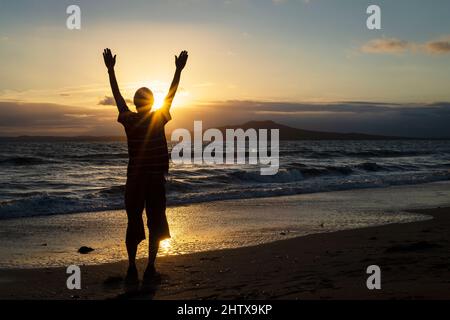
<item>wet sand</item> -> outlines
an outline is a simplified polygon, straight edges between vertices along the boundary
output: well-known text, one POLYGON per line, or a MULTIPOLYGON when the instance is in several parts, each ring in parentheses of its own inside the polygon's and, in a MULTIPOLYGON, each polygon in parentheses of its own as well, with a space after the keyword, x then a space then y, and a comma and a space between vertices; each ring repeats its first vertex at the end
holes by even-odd
MULTIPOLYGON (((432 220, 310 235, 256 246, 165 257, 160 258, 157 266, 162 276, 149 286, 126 287, 122 281, 126 268, 126 261, 92 266, 81 266, 82 278, 82 290, 67 290, 65 268, 13 269, 0 270, 0 299, 114 299, 118 298, 143 299, 338 299, 450 299, 450 208, 435 208, 413 212, 434 216, 432 220), (382 290, 369 291, 366 286, 366 267, 374 264, 381 267, 382 290)), ((139 260, 139 267, 141 274, 145 266, 145 261, 139 260)))
MULTIPOLYGON (((330 192, 261 198, 226 200, 168 207, 167 212, 172 238, 161 245, 160 256, 179 255, 252 246, 314 234, 324 233, 397 223, 403 223, 430 219, 430 216, 404 212, 409 209, 420 209, 438 207, 450 207, 450 182, 330 192)), ((107 211, 52 215, 0 220, 0 269, 21 268, 41 268, 73 265, 94 265, 118 262, 127 258, 124 242, 127 220, 124 210, 111 210, 107 211), (77 250, 83 246, 93 247, 94 251, 86 255, 78 254, 77 250)), ((146 258, 148 249, 147 244, 144 240, 139 247, 138 258, 146 258)))

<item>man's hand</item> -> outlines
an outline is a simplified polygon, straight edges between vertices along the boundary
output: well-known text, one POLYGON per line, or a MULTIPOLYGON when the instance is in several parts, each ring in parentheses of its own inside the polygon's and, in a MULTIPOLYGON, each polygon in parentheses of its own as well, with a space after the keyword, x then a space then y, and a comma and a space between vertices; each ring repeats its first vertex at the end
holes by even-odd
POLYGON ((124 112, 129 111, 129 110, 123 97, 120 92, 118 84, 116 78, 114 70, 114 68, 116 61, 116 55, 113 56, 110 49, 106 48, 105 50, 104 48, 103 55, 105 64, 108 69, 109 78, 112 91, 117 106, 120 113, 124 112))
POLYGON ((164 101, 163 110, 169 111, 180 81, 181 73, 185 66, 188 58, 188 54, 187 51, 183 51, 178 55, 180 56, 175 56, 175 58, 176 70, 168 93, 164 101))
POLYGON ((109 70, 113 70, 116 62, 116 55, 113 56, 110 49, 109 48, 105 48, 103 54, 105 64, 108 69, 109 70))
POLYGON ((176 56, 175 55, 175 60, 176 68, 178 71, 182 71, 184 68, 186 64, 188 58, 188 54, 187 51, 182 51, 178 57, 176 56))

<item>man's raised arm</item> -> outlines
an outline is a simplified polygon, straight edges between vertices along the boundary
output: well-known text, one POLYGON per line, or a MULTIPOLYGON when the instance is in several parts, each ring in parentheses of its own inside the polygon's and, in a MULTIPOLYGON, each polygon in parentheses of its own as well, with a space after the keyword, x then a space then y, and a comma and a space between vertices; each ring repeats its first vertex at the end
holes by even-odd
POLYGON ((113 56, 110 49, 108 48, 104 50, 103 55, 105 64, 108 70, 109 78, 112 91, 118 109, 120 113, 122 112, 129 111, 125 101, 120 92, 116 78, 114 68, 116 61, 116 55, 113 56))
POLYGON ((182 51, 178 57, 176 55, 175 58, 176 69, 173 80, 170 87, 169 92, 165 98, 163 108, 171 109, 170 108, 173 100, 177 90, 180 81, 181 73, 185 66, 188 58, 188 54, 187 51, 182 51))

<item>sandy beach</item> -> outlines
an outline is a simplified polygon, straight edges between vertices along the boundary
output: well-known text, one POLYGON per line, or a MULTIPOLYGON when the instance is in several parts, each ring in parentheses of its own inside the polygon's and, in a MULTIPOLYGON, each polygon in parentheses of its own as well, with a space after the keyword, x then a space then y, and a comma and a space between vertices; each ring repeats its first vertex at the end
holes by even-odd
MULTIPOLYGON (((14 317, 22 310, 38 314, 34 305, 43 306, 46 318, 53 313, 62 318, 76 309, 85 317, 92 314, 80 304, 103 305, 118 318, 119 309, 128 320, 134 310, 142 315, 199 319, 215 315, 232 320, 244 317, 275 319, 282 310, 290 314, 280 318, 305 317, 303 305, 311 305, 315 318, 325 309, 336 319, 334 304, 343 305, 345 316, 392 315, 380 306, 405 301, 413 306, 428 300, 450 301, 450 23, 450 0, 431 1, 407 0, 388 1, 272 0, 71 1, 0 1, 0 302, 11 305, 14 317), (49 301, 70 305, 61 312, 45 303, 49 301), (121 306, 125 304, 142 304, 144 311, 121 306), (262 312, 261 307, 274 305, 273 312, 262 312), (211 306, 202 309, 202 300, 211 306)), ((427 319, 435 308, 426 308, 427 319)))
MULTIPOLYGON (((165 257, 159 258, 158 267, 162 277, 149 287, 125 287, 122 281, 126 268, 126 261, 82 267, 82 290, 67 290, 65 268, 5 269, 0 271, 0 299, 112 299, 119 298, 142 299, 370 299, 450 299, 450 265, 449 261, 450 245, 450 207, 415 211, 434 217, 430 220, 401 224, 396 224, 305 236, 256 246, 165 257), (366 267, 375 264, 380 266, 382 274, 382 289, 371 291, 366 288, 366 267)), ((139 267, 142 273, 145 261, 139 260, 139 267)))

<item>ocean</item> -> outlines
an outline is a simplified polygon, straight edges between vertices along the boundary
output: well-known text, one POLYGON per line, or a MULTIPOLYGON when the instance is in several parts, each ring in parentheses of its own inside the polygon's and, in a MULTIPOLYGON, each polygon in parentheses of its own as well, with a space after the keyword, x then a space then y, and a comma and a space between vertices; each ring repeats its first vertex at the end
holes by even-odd
MULTIPOLYGON (((167 186, 169 206, 213 201, 218 200, 268 197, 321 192, 417 184, 450 180, 450 141, 405 140, 401 141, 280 141, 280 166, 278 174, 271 176, 260 176, 260 167, 252 165, 171 165, 167 186)), ((0 219, 88 212, 94 212, 124 208, 123 198, 127 161, 127 147, 125 141, 40 141, 32 142, 13 139, 2 139, 0 143, 0 219)))

